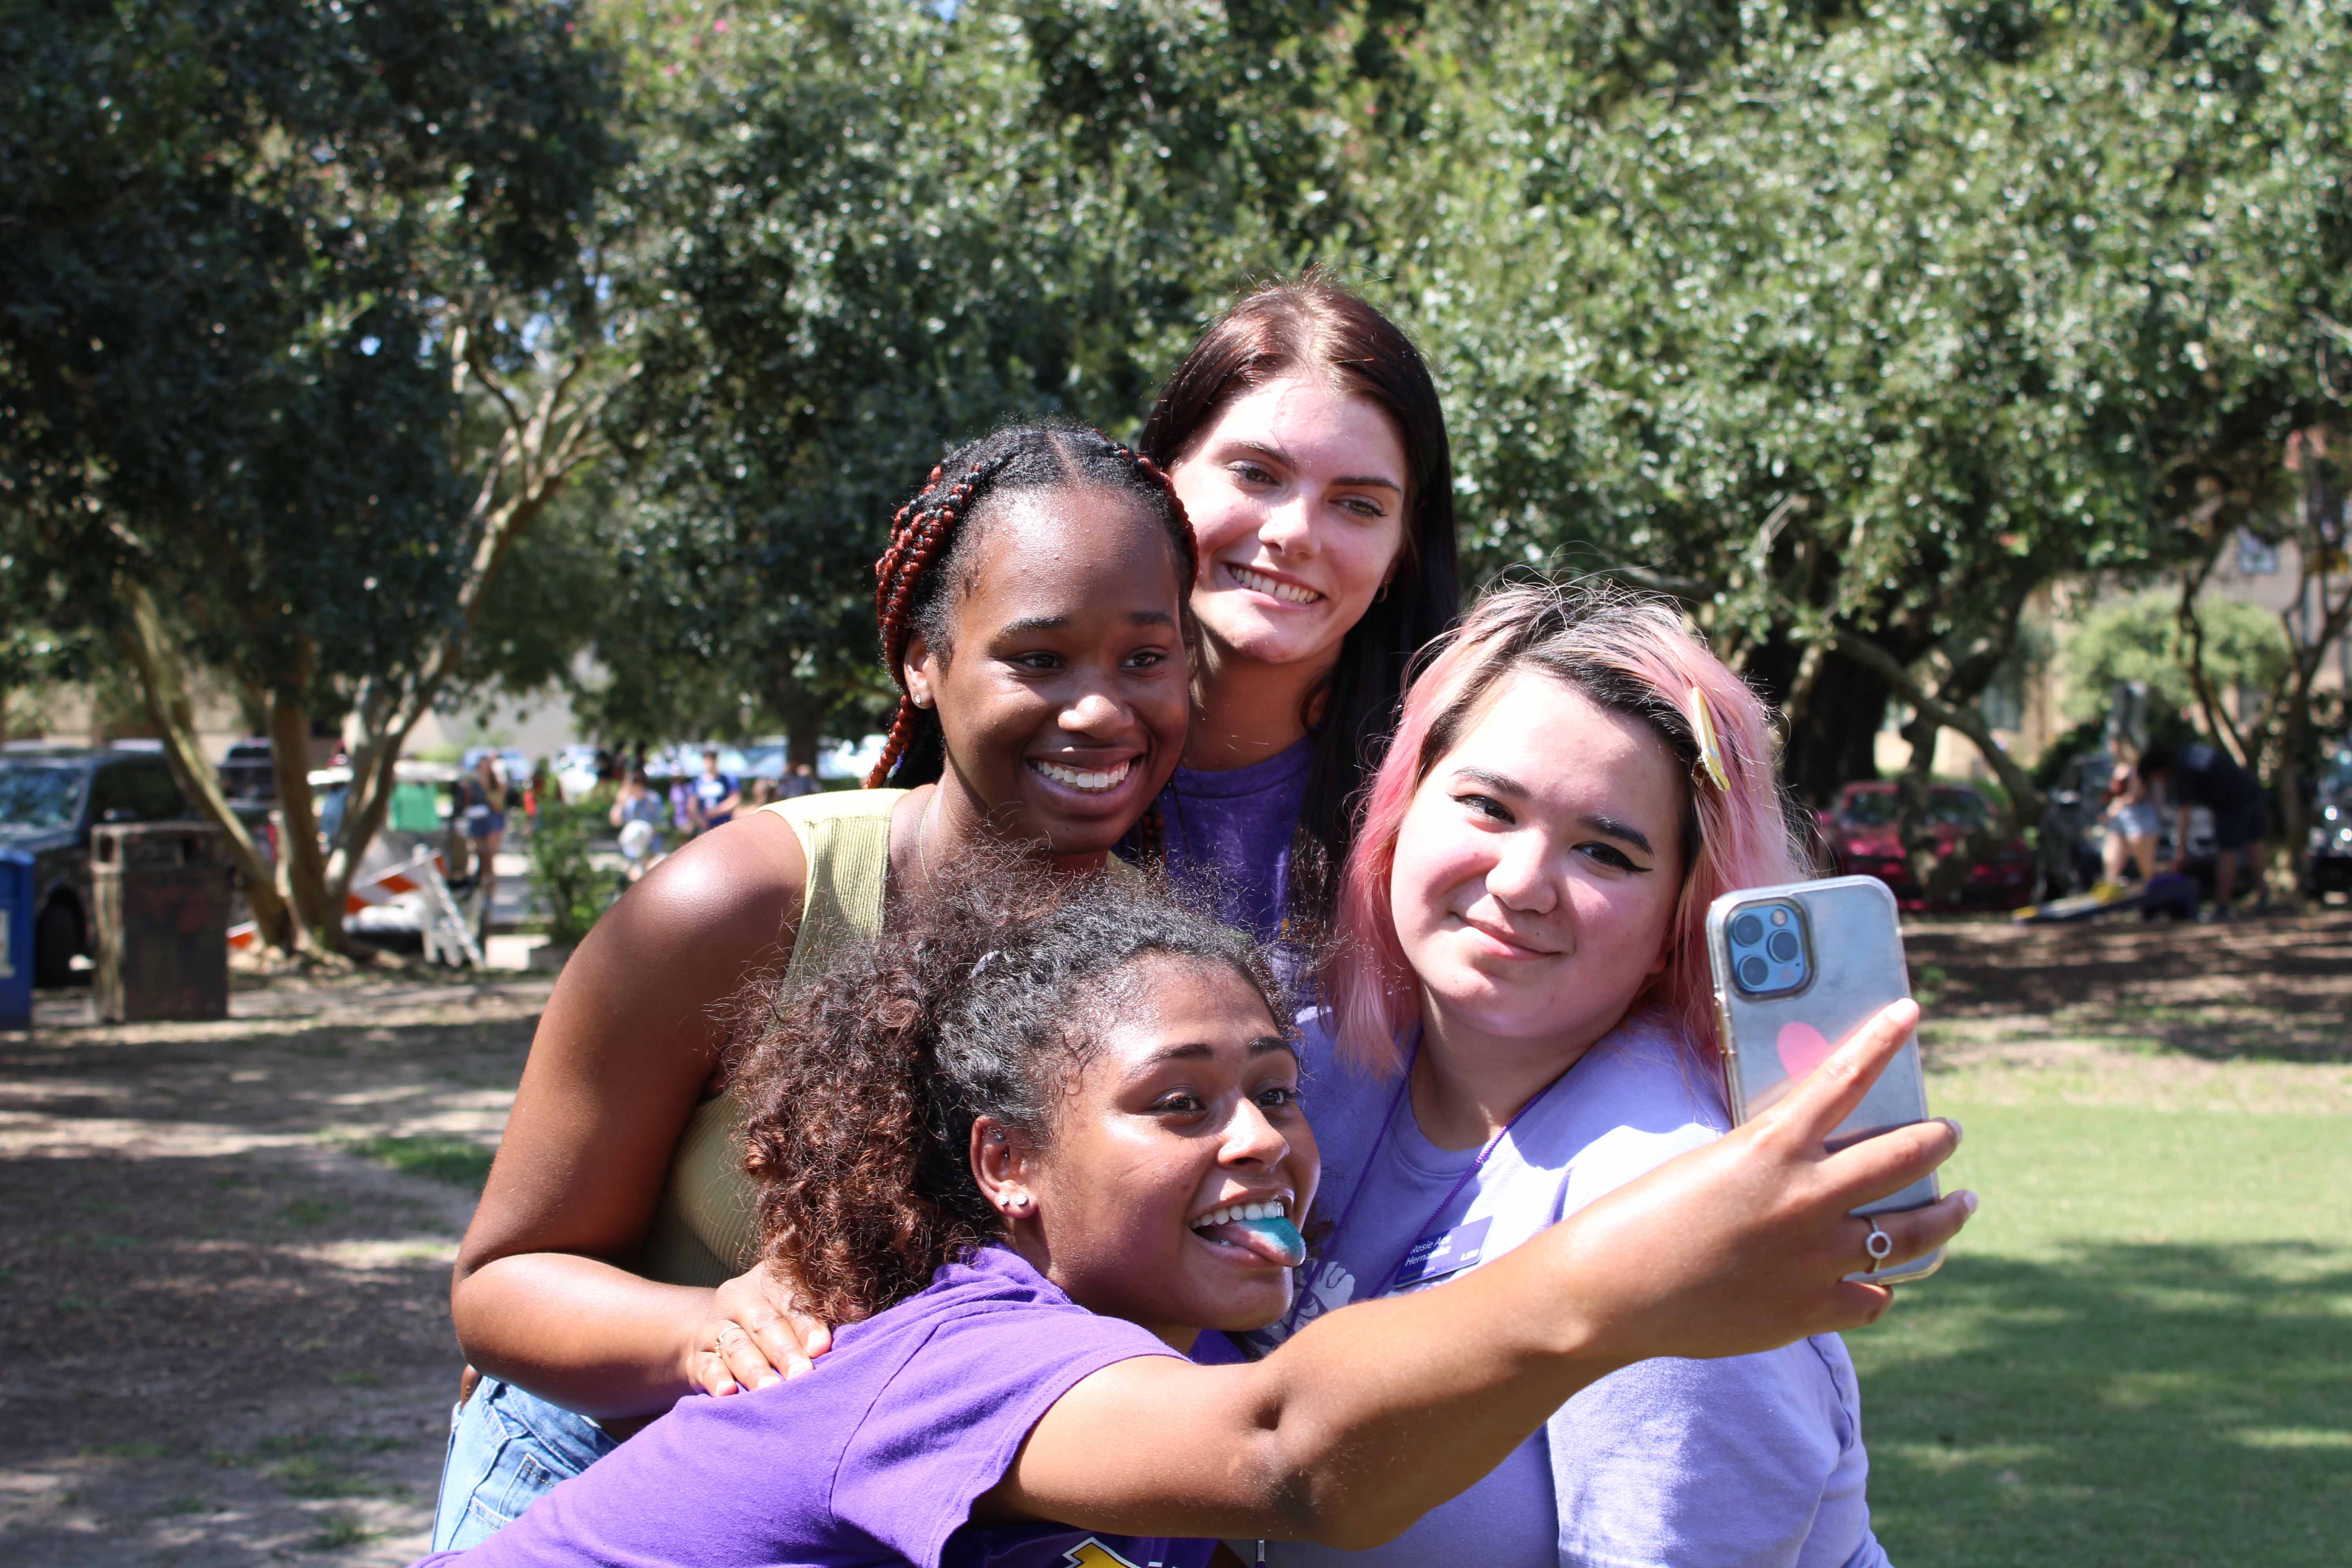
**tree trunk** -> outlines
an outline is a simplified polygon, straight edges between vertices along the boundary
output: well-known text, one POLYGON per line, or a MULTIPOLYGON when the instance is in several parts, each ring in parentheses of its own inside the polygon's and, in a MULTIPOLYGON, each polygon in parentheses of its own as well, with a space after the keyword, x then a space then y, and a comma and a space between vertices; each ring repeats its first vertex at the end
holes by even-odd
POLYGON ((274 777, 277 783, 280 820, 280 880, 296 920, 320 947, 339 952, 347 951, 341 900, 329 900, 314 805, 309 781, 309 714, 306 701, 281 689, 271 694, 268 714, 274 777))
POLYGON ((2175 616, 2189 656, 2182 661, 2210 732, 2229 755, 2250 769, 2259 767, 2259 747, 2241 733, 2212 689, 2203 658, 2204 635, 2196 600, 2218 557, 2218 550, 2205 558, 2201 564, 2183 570, 2181 597, 2175 616))
POLYGON ((1906 668, 1880 647, 1854 633, 1839 629, 1832 635, 1837 650, 1879 676, 1893 692, 1941 727, 1955 729, 1973 741, 2011 796, 2010 825, 2016 829, 2039 821, 2044 810, 2045 799, 2028 773, 1996 742, 1981 714, 1965 701, 1957 706, 1926 690, 1906 668))
POLYGON ((1932 773, 1934 756, 1942 726, 1923 705, 1917 707, 1902 732, 1911 753, 1896 781, 1899 834, 1911 879, 1929 904, 1937 903, 1944 860, 1927 823, 1927 789, 1932 773))
MULTIPOLYGON (((2281 823, 2280 843, 2272 858, 2274 868, 2280 854, 2284 855, 2283 880, 2293 888, 2298 899, 2313 899, 2317 891, 2308 884, 2309 857, 2305 851, 2310 833, 2310 805, 2302 773, 2302 759, 2308 734, 2308 710, 2307 700, 2287 715, 2277 786, 2281 823)), ((2254 868, 2256 876, 2272 881, 2271 868, 2254 868)))
POLYGON ((1877 777, 1876 741, 1885 717, 1889 686, 1879 675, 1851 658, 1833 654, 1822 659, 1807 689, 1801 711, 1791 711, 1783 762, 1783 777, 1798 797, 1817 807, 1829 805, 1843 784, 1852 779, 1877 777))
POLYGON ((796 716, 787 733, 787 759, 794 767, 805 763, 814 768, 817 763, 822 747, 822 735, 818 721, 812 716, 796 716))
POLYGON ((124 662, 133 670, 147 714, 157 731, 184 793, 206 818, 223 830, 259 936, 273 948, 290 952, 302 944, 302 935, 290 908, 279 893, 269 863, 228 804, 215 770, 203 754, 180 653, 146 587, 134 582, 118 581, 115 591, 123 613, 110 628, 110 640, 124 662))

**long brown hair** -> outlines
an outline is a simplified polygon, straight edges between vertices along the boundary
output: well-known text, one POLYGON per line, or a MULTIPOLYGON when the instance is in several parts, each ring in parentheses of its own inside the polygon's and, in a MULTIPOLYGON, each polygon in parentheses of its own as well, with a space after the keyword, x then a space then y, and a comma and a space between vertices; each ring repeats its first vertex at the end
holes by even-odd
POLYGON ((1308 700, 1313 753, 1292 855, 1288 900, 1293 931, 1305 940, 1328 929, 1335 906, 1338 869, 1353 840, 1353 804, 1393 732, 1408 664, 1417 650, 1453 625, 1459 614, 1460 586, 1450 448, 1439 398, 1425 363, 1407 335, 1378 310, 1316 268, 1294 279, 1272 281, 1248 293, 1205 330, 1162 389, 1138 440, 1140 451, 1163 469, 1173 468, 1229 405, 1259 387, 1301 372, 1330 376, 1390 416, 1404 446, 1408 469, 1407 520, 1402 562, 1388 591, 1345 636, 1331 675, 1308 700))

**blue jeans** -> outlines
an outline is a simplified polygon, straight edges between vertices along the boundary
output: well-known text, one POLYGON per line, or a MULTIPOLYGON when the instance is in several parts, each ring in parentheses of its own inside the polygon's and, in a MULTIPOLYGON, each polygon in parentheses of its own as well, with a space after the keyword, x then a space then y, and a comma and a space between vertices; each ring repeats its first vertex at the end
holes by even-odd
POLYGON ((433 1552, 465 1549, 479 1543, 520 1515, 534 1500, 617 1447, 616 1442, 591 1420, 485 1373, 466 1403, 455 1409, 431 1542, 433 1552))

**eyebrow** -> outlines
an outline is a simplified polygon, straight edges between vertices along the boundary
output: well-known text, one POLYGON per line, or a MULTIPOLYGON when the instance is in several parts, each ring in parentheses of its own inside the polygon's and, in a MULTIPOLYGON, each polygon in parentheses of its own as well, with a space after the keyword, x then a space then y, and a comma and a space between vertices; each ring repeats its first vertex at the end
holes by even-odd
MULTIPOLYGON (((997 636, 1013 636, 1034 632, 1065 630, 1071 625, 1071 618, 1064 616, 1042 616, 1018 618, 1001 626, 997 636)), ((1137 610, 1129 613, 1129 625, 1174 627, 1177 624, 1174 616, 1166 612, 1158 610, 1137 610)))
POLYGON ((1646 855, 1654 855, 1655 851, 1647 837, 1633 826, 1601 815, 1586 813, 1579 818, 1586 826, 1607 837, 1615 837, 1634 847, 1646 855))
MULTIPOLYGON (((1204 1042, 1191 1042, 1165 1047, 1153 1053, 1144 1065, 1150 1067, 1171 1061, 1206 1059, 1214 1055, 1214 1047, 1204 1042)), ((1297 1050, 1290 1040, 1279 1034, 1256 1037, 1251 1042, 1248 1054, 1253 1058, 1276 1051, 1287 1053, 1297 1058, 1297 1050)))
MULTIPOLYGON (((1403 487, 1396 480, 1379 475, 1342 475, 1331 481, 1335 486, 1348 488, 1379 488, 1403 494, 1403 487)), ((1244 450, 1255 452, 1273 458, 1286 468, 1296 468, 1298 465, 1288 454, 1278 447, 1261 442, 1247 440, 1235 440, 1234 445, 1244 450)))
MULTIPOLYGON (((1583 813, 1576 819, 1587 828, 1633 846, 1647 856, 1657 852, 1646 835, 1632 825, 1602 814, 1583 813)), ((1531 794, 1527 787, 1511 778, 1482 769, 1465 766, 1455 769, 1456 778, 1480 784, 1496 794, 1525 799, 1531 794)))

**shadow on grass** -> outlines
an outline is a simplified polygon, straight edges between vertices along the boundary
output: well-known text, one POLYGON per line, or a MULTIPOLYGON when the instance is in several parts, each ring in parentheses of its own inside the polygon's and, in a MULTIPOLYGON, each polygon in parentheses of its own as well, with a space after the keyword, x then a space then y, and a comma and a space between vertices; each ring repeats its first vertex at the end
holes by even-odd
POLYGON ((0 1563, 72 1566, 120 1562, 264 1562, 297 1547, 325 1551, 355 1544, 383 1529, 419 1530, 429 1510, 459 1360, 447 1320, 448 1234, 433 1209, 360 1167, 289 1165, 267 1152, 205 1156, 50 1155, 1 1160, 0 1277, 0 1467, 23 1505, 0 1512, 0 1563))
POLYGON ((2345 1563, 2352 1536, 2352 1273, 2342 1252, 2303 1243, 2231 1247, 2100 1244, 2063 1263, 1962 1257, 1906 1295, 1887 1326, 1851 1338, 1863 1374, 1874 1521, 1893 1560, 1906 1568, 1973 1568, 2041 1563, 2088 1568, 2259 1563, 2269 1568, 2345 1563))
POLYGON ((2093 925, 2035 927, 1992 931, 1932 925, 1906 928, 1906 948, 1918 972, 1932 978, 1937 1013, 1948 1019, 1994 1018, 2021 1014, 2051 1020, 2065 1032, 2210 1061, 2240 1059, 2315 1064, 2352 1062, 2352 1039, 2343 1022, 2352 1000, 2352 920, 2334 916, 2296 921, 2253 921, 2214 931, 2126 920, 2093 925))

